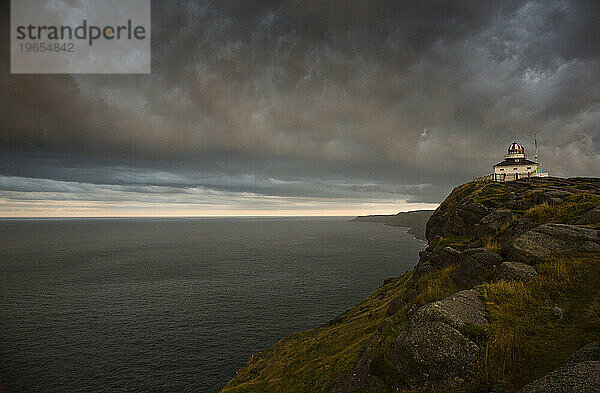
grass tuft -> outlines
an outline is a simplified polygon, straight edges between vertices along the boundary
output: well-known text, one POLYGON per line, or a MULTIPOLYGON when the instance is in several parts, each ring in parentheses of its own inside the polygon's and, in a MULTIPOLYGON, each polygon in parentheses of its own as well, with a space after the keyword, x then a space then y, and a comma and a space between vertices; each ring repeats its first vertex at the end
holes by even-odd
POLYGON ((458 290, 452 279, 452 274, 456 269, 455 265, 445 269, 427 274, 420 278, 416 284, 414 303, 419 305, 423 305, 433 301, 436 301, 444 298, 454 293, 458 290))

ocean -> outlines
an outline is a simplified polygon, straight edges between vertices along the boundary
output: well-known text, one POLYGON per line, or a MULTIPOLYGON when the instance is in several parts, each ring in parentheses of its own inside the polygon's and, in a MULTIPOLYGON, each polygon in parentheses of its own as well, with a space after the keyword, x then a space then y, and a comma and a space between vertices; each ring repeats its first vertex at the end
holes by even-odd
POLYGON ((405 233, 403 229, 374 223, 352 222, 347 218, 213 218, 207 219, 110 219, 0 220, 0 392, 216 392, 244 365, 251 354, 269 347, 287 335, 321 325, 365 298, 388 277, 400 275, 414 266, 425 243, 405 233))

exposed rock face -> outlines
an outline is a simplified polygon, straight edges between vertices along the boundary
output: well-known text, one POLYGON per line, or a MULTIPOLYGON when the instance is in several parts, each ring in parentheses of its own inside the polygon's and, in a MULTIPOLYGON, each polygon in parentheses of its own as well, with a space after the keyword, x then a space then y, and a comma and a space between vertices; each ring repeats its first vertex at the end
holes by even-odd
POLYGON ((461 260, 463 253, 451 247, 446 247, 440 252, 433 252, 423 251, 419 253, 420 258, 418 264, 414 267, 413 277, 417 279, 425 274, 440 270, 457 263, 461 260))
POLYGON ((576 222, 577 225, 596 225, 600 224, 600 208, 594 208, 585 213, 583 217, 576 222))
POLYGON ((484 247, 478 246, 476 247, 472 247, 468 248, 463 251, 463 255, 471 255, 479 253, 486 251, 484 247))
POLYGON ((404 330, 398 337, 395 348, 395 361, 397 369, 404 380, 402 385, 411 387, 424 386, 433 386, 446 383, 454 379, 463 377, 469 373, 476 358, 477 346, 470 340, 461 334, 458 330, 447 324, 440 322, 425 322, 404 330))
POLYGON ((583 347, 572 355, 565 363, 565 366, 568 366, 587 361, 600 361, 600 342, 592 342, 583 347))
POLYGON ((462 253, 458 250, 455 249, 451 247, 445 247, 440 253, 440 257, 442 265, 445 267, 452 265, 459 262, 462 256, 462 253))
POLYGON ((517 199, 509 201, 504 205, 509 209, 520 210, 526 210, 532 207, 533 207, 533 203, 534 202, 521 199, 517 199))
POLYGON ((464 290, 442 300, 430 303, 417 310, 410 322, 414 324, 437 321, 445 323, 457 329, 464 329, 467 324, 487 324, 487 320, 485 316, 485 307, 475 290, 464 290))
POLYGON ((436 236, 440 236, 445 237, 453 235, 468 235, 474 233, 474 226, 480 222, 482 218, 486 216, 490 213, 489 209, 479 203, 471 201, 460 208, 455 210, 448 216, 441 216, 437 210, 432 216, 433 220, 430 219, 427 223, 426 234, 427 239, 431 240, 436 236))
MULTIPOLYGON (((586 193, 592 195, 600 195, 600 185, 597 179, 581 178, 562 179, 558 178, 544 178, 520 180, 501 184, 490 182, 482 186, 475 183, 470 183, 456 188, 448 198, 444 201, 427 222, 426 235, 427 240, 431 242, 438 237, 446 238, 455 235, 461 236, 470 235, 477 237, 495 234, 505 226, 510 226, 509 237, 521 231, 531 229, 536 226, 534 222, 522 216, 522 212, 542 203, 547 203, 552 206, 561 203, 578 194, 586 193)), ((600 223, 599 207, 596 207, 578 221, 568 224, 591 225, 600 223)))
POLYGON ((502 262, 502 257, 498 254, 488 251, 481 251, 467 256, 460 262, 457 268, 451 277, 458 286, 466 288, 470 287, 484 280, 502 262))
MULTIPOLYGON (((571 249, 596 250, 600 245, 598 230, 570 224, 595 225, 596 210, 592 209, 567 224, 551 224, 541 225, 536 212, 547 214, 548 209, 589 191, 600 196, 600 183, 594 180, 582 179, 534 179, 500 184, 467 184, 456 189, 433 214, 427 224, 426 235, 431 247, 419 254, 420 259, 413 272, 413 279, 416 283, 425 275, 452 266, 456 266, 451 279, 461 288, 470 288, 489 279, 524 282, 535 280, 538 274, 534 267, 522 262, 533 262, 554 252, 571 249), (485 249, 484 245, 502 250, 505 262, 500 254, 485 249), (527 210, 542 203, 546 204, 527 214, 527 210)), ((408 305, 408 325, 396 338, 393 357, 398 377, 396 389, 436 389, 466 378, 478 358, 478 347, 466 334, 467 326, 487 324, 485 307, 475 290, 461 291, 444 299, 419 307, 400 295, 389 304, 386 315, 391 317, 408 305)), ((362 354, 353 372, 346 377, 348 391, 359 388, 375 392, 381 389, 380 381, 369 374, 370 354, 362 354)), ((574 377, 589 378, 589 364, 582 366, 578 365, 573 369, 561 369, 560 378, 574 377)), ((591 349, 591 355, 586 352, 586 361, 597 361, 591 349)), ((557 308, 555 318, 565 317, 564 310, 557 308)), ((557 379, 551 381, 553 388, 561 386, 557 379)), ((593 386, 587 381, 583 386, 593 386)))
MULTIPOLYGON (((600 183, 594 179, 531 179, 507 183, 467 184, 457 188, 438 208, 427 223, 426 234, 431 246, 420 254, 420 259, 413 273, 413 278, 418 279, 429 273, 455 265, 452 279, 460 288, 470 288, 487 280, 528 282, 537 278, 538 273, 530 264, 553 253, 569 250, 600 251, 600 237, 598 229, 573 225, 596 225, 599 208, 593 208, 578 218, 562 218, 566 224, 541 224, 545 217, 561 210, 557 206, 565 202, 580 201, 583 194, 600 195, 600 183), (502 249, 502 255, 485 249, 502 249)), ((483 306, 475 291, 463 291, 443 300, 434 302, 408 312, 409 324, 397 339, 395 359, 398 374, 406 376, 406 381, 397 388, 427 388, 439 383, 450 383, 455 378, 466 377, 474 343, 462 334, 468 324, 487 324, 483 306)), ((565 311, 560 309, 561 313, 553 318, 564 317, 565 311)))
POLYGON ((576 364, 572 366, 564 367, 558 369, 531 383, 519 391, 519 393, 585 393, 600 392, 600 361, 590 361, 576 364))
POLYGON ((479 298, 476 291, 468 290, 459 292, 442 300, 428 304, 420 308, 410 317, 409 325, 397 338, 394 355, 396 368, 403 379, 400 383, 400 388, 409 387, 415 388, 432 387, 447 383, 451 383, 457 378, 463 378, 468 375, 476 359, 477 351, 477 345, 462 334, 460 330, 465 328, 468 324, 487 324, 483 304, 479 298))
POLYGON ((516 215, 509 210, 503 209, 499 209, 482 218, 482 220, 477 225, 476 229, 480 235, 493 235, 497 233, 504 227, 508 225, 517 219, 517 215, 516 215))
POLYGON ((437 252, 431 252, 423 251, 419 253, 420 258, 418 263, 415 267, 413 273, 413 279, 417 280, 424 275, 440 269, 443 267, 442 260, 437 252))
POLYGON ((583 393, 600 392, 600 343, 596 342, 587 345, 572 355, 562 367, 536 380, 522 388, 518 393, 583 393))
POLYGON ((498 267, 494 273, 493 278, 494 281, 521 282, 527 282, 537 279, 538 274, 534 267, 522 263, 516 262, 502 262, 498 267))
POLYGON ((571 225, 559 224, 544 224, 524 233, 507 243, 503 251, 510 259, 522 261, 528 263, 534 263, 541 258, 546 257, 555 252, 574 250, 587 252, 600 251, 600 234, 598 230, 579 227, 571 225))
POLYGON ((333 393, 347 393, 354 392, 359 389, 366 390, 370 392, 386 392, 386 385, 382 379, 374 375, 370 371, 370 364, 374 357, 374 349, 381 337, 378 331, 361 350, 357 361, 353 369, 346 373, 339 381, 333 389, 333 393))

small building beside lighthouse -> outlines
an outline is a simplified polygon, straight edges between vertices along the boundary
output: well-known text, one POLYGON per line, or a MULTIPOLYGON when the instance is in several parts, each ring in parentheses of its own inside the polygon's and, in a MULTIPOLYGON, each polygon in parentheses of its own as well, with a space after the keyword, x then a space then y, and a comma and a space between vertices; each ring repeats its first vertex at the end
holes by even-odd
POLYGON ((537 148, 536 153, 535 161, 528 160, 525 153, 525 148, 515 141, 508 147, 508 151, 503 161, 498 163, 493 166, 493 172, 489 175, 475 178, 476 181, 492 180, 501 182, 534 177, 548 177, 548 173, 542 173, 541 166, 537 158, 537 148))

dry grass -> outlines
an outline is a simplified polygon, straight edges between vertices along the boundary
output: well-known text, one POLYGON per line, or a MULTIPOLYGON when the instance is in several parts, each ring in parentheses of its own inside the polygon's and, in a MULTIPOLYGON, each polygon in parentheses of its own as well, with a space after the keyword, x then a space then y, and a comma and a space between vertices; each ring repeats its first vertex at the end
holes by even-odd
POLYGON ((480 289, 488 311, 490 323, 485 329, 487 338, 480 343, 482 350, 482 360, 476 376, 476 385, 484 391, 492 386, 501 387, 499 391, 514 392, 524 384, 561 365, 570 354, 586 343, 600 338, 600 260, 598 255, 576 257, 563 255, 548 260, 536 267, 540 275, 539 279, 530 283, 516 283, 500 282, 482 285, 480 289), (555 306, 563 307, 567 315, 564 320, 556 320, 551 317, 550 309, 555 306))
POLYGON ((489 238, 484 240, 484 246, 487 251, 489 251, 494 252, 499 254, 501 251, 501 247, 500 243, 496 240, 492 238, 489 238))
POLYGON ((447 237, 441 237, 436 241, 432 242, 427 249, 428 251, 434 250, 438 252, 447 247, 451 247, 461 251, 467 248, 473 240, 473 236, 466 236, 452 235, 447 237))
POLYGON ((600 196, 582 193, 569 196, 566 200, 558 204, 549 204, 546 202, 536 205, 525 212, 526 217, 531 218, 540 223, 567 223, 574 220, 579 217, 585 212, 596 206, 600 206, 600 196))
POLYGON ((452 274, 456 268, 454 265, 445 269, 428 274, 420 278, 416 285, 416 289, 415 290, 417 294, 413 303, 422 305, 434 301, 442 299, 456 292, 458 289, 455 285, 452 279, 452 274))
POLYGON ((550 206, 546 201, 533 207, 527 210, 524 215, 526 217, 532 218, 540 222, 547 222, 553 218, 556 218, 555 214, 558 209, 556 205, 550 206))

